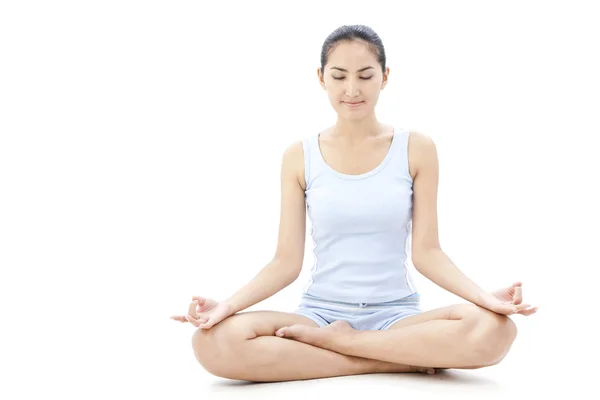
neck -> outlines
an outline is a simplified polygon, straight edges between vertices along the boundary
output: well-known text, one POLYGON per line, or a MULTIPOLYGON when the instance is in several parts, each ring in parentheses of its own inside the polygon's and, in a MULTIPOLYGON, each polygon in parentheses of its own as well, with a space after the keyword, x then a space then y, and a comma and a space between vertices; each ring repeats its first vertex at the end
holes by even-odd
POLYGON ((377 136, 381 134, 382 128, 381 124, 377 120, 374 115, 360 120, 349 120, 338 118, 336 123, 331 132, 332 137, 346 138, 352 140, 359 140, 377 136))

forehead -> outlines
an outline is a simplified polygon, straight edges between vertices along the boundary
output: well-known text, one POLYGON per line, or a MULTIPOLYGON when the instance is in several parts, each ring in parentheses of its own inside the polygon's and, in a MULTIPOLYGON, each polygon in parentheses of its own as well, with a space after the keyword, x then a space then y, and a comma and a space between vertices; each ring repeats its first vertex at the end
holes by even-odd
POLYGON ((352 71, 370 65, 377 68, 378 61, 375 55, 364 42, 357 41, 339 43, 329 55, 327 64, 328 68, 334 66, 344 68, 352 71))

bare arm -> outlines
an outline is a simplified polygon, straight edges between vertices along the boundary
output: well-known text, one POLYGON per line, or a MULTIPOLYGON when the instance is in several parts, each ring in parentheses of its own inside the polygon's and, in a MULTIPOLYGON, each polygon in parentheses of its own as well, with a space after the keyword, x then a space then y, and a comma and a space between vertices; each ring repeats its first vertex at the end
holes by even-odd
POLYGON ((424 276, 439 286, 464 299, 475 304, 480 304, 484 291, 463 273, 442 250, 439 242, 437 208, 438 183, 439 171, 437 151, 435 144, 428 136, 412 131, 409 142, 409 157, 415 166, 416 172, 413 185, 414 201, 413 210, 412 251, 413 263, 416 269, 424 276))
POLYGON ((278 241, 274 257, 253 279, 224 302, 231 305, 230 314, 234 314, 266 299, 272 296, 286 287, 296 280, 301 271, 304 255, 306 227, 306 214, 304 192, 302 181, 304 177, 304 164, 302 143, 298 141, 287 148, 283 155, 281 169, 281 202, 278 241))

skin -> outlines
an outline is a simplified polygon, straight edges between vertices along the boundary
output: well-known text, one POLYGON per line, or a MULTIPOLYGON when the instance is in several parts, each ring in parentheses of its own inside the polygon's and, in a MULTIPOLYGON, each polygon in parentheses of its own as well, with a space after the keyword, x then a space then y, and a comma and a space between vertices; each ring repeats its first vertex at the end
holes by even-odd
MULTIPOLYGON (((413 180, 413 211, 412 252, 413 263, 419 272, 442 288, 467 300, 468 304, 458 304, 428 311, 400 320, 385 331, 355 331, 343 320, 320 329, 312 320, 296 314, 273 311, 238 312, 284 288, 298 277, 303 263, 305 239, 304 157, 301 140, 292 144, 284 151, 281 173, 281 210, 278 241, 274 258, 250 283, 223 302, 195 296, 186 315, 171 316, 177 321, 189 323, 198 328, 193 334, 192 345, 196 358, 205 369, 214 375, 231 379, 266 382, 310 379, 348 375, 388 372, 413 372, 434 373, 441 368, 479 368, 497 364, 507 355, 517 335, 517 328, 510 315, 533 315, 538 309, 523 303, 522 283, 518 282, 491 292, 484 291, 460 271, 439 246, 437 212, 438 160, 435 145, 431 138, 419 132, 410 132, 408 148, 409 170, 413 180)), ((389 77, 390 69, 382 70, 374 54, 362 41, 342 42, 330 53, 324 73, 317 69, 318 79, 338 117, 335 125, 321 132, 319 143, 324 159, 333 169, 346 174, 360 174, 371 170, 381 162, 391 144, 392 126, 381 123, 376 118, 375 107, 389 77), (344 103, 362 101, 360 107, 350 108, 344 103)))

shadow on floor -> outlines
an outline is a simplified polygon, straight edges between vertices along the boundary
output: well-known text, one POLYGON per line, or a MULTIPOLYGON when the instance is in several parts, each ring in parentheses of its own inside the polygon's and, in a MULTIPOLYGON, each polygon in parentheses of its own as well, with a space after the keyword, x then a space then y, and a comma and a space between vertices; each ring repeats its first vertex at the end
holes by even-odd
POLYGON ((219 392, 254 391, 286 389, 286 391, 303 388, 311 388, 327 386, 346 386, 356 384, 364 385, 369 384, 383 384, 388 387, 391 385, 396 386, 422 389, 439 390, 471 389, 477 391, 486 391, 491 390, 497 393, 502 391, 503 386, 497 382, 470 370, 443 370, 434 375, 430 375, 415 373, 386 373, 357 375, 328 378, 281 382, 254 382, 230 380, 217 378, 210 383, 209 387, 210 391, 219 392))

